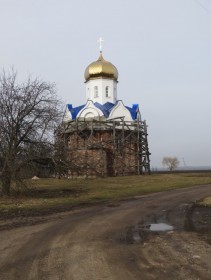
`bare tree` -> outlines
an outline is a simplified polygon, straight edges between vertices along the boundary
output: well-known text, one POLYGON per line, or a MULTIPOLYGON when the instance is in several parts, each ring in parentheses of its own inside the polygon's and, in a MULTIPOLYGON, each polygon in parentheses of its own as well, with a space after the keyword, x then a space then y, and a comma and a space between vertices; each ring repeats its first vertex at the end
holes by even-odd
POLYGON ((60 179, 61 178, 68 175, 68 172, 70 168, 70 153, 68 147, 67 139, 64 136, 64 127, 61 123, 57 128, 55 132, 55 136, 54 153, 53 162, 54 166, 54 170, 56 177, 60 179))
POLYGON ((164 157, 162 161, 162 163, 165 167, 166 165, 168 169, 169 167, 170 172, 171 171, 179 166, 179 159, 178 161, 177 157, 164 157))
POLYGON ((18 83, 17 79, 17 75, 13 70, 9 73, 3 72, 0 76, 0 149, 2 189, 2 195, 9 195, 10 193, 12 179, 17 178, 21 168, 28 163, 41 157, 45 157, 48 152, 53 141, 53 130, 59 116, 59 102, 55 90, 54 84, 49 83, 29 78, 25 83, 18 83))

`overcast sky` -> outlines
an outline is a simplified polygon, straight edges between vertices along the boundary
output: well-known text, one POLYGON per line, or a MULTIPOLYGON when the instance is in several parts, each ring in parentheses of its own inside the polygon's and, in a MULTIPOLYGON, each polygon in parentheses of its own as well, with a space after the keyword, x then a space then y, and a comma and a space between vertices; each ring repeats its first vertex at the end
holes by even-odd
POLYGON ((87 65, 97 59, 99 51, 97 41, 101 35, 105 40, 103 50, 104 58, 114 64, 119 72, 118 99, 122 99, 125 105, 130 106, 134 103, 139 103, 142 116, 148 122, 149 146, 151 153, 151 166, 155 168, 161 166, 163 156, 177 156, 181 163, 181 167, 185 164, 189 166, 202 166, 211 165, 211 0, 76 0, 0 0, 0 67, 8 69, 13 65, 21 79, 27 78, 29 74, 44 80, 56 83, 58 94, 65 103, 71 103, 75 106, 81 105, 85 103, 84 71, 87 65))

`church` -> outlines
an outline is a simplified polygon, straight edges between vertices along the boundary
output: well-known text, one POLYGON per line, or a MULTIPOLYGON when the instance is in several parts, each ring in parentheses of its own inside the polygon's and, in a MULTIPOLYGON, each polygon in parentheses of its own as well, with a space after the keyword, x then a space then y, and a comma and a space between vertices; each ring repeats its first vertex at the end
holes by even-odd
POLYGON ((118 93, 117 89, 118 81, 118 70, 112 63, 104 59, 102 51, 102 37, 98 41, 100 44, 100 49, 99 58, 87 66, 84 73, 86 102, 82 105, 74 107, 73 104, 67 104, 62 124, 63 130, 62 134, 65 140, 66 151, 68 160, 68 176, 72 178, 83 177, 90 178, 95 177, 133 175, 150 173, 150 162, 147 135, 147 128, 146 121, 142 121, 138 103, 131 106, 126 106, 122 100, 118 99, 118 93))

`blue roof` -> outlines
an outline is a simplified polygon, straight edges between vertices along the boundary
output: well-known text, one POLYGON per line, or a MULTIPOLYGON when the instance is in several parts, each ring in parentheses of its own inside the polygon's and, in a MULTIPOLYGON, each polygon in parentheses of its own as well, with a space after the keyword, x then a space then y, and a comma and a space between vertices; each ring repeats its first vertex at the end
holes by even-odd
POLYGON ((139 105, 137 104, 133 104, 132 108, 127 106, 125 106, 129 111, 131 115, 133 120, 136 120, 137 118, 137 114, 139 111, 139 105))
POLYGON ((110 112, 115 105, 115 104, 108 102, 104 104, 103 105, 97 102, 95 102, 94 105, 101 110, 106 118, 109 116, 110 112))
MULTIPOLYGON (((97 108, 101 110, 106 118, 108 117, 111 111, 116 104, 109 102, 108 102, 104 104, 103 105, 97 102, 94 103, 94 104, 97 108)), ((72 119, 75 120, 77 115, 81 109, 82 109, 86 106, 84 105, 82 105, 74 108, 73 109, 72 104, 67 104, 67 106, 72 115, 72 119)), ((129 111, 133 120, 136 120, 137 116, 137 114, 139 111, 139 105, 137 104, 133 104, 132 108, 127 106, 125 106, 129 111)))
POLYGON ((75 120, 77 115, 81 109, 85 107, 85 105, 82 105, 74 108, 73 109, 72 104, 67 104, 67 106, 72 115, 72 119, 75 120))

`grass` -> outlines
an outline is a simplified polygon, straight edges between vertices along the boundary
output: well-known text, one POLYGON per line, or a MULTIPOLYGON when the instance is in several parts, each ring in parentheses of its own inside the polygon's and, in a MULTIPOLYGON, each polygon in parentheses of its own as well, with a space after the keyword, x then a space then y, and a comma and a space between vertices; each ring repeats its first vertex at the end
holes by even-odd
POLYGON ((166 174, 157 174, 142 176, 135 176, 115 177, 91 179, 86 180, 82 179, 73 180, 63 179, 42 179, 34 181, 28 180, 30 184, 30 188, 26 189, 20 194, 12 195, 8 198, 0 197, 0 217, 7 217, 21 215, 34 215, 66 210, 78 205, 92 205, 97 203, 114 202, 123 199, 146 194, 168 190, 206 184, 211 184, 211 172, 209 173, 188 173, 166 174))
POLYGON ((198 203, 201 205, 202 205, 206 206, 211 207, 211 196, 209 196, 204 198, 198 203))

